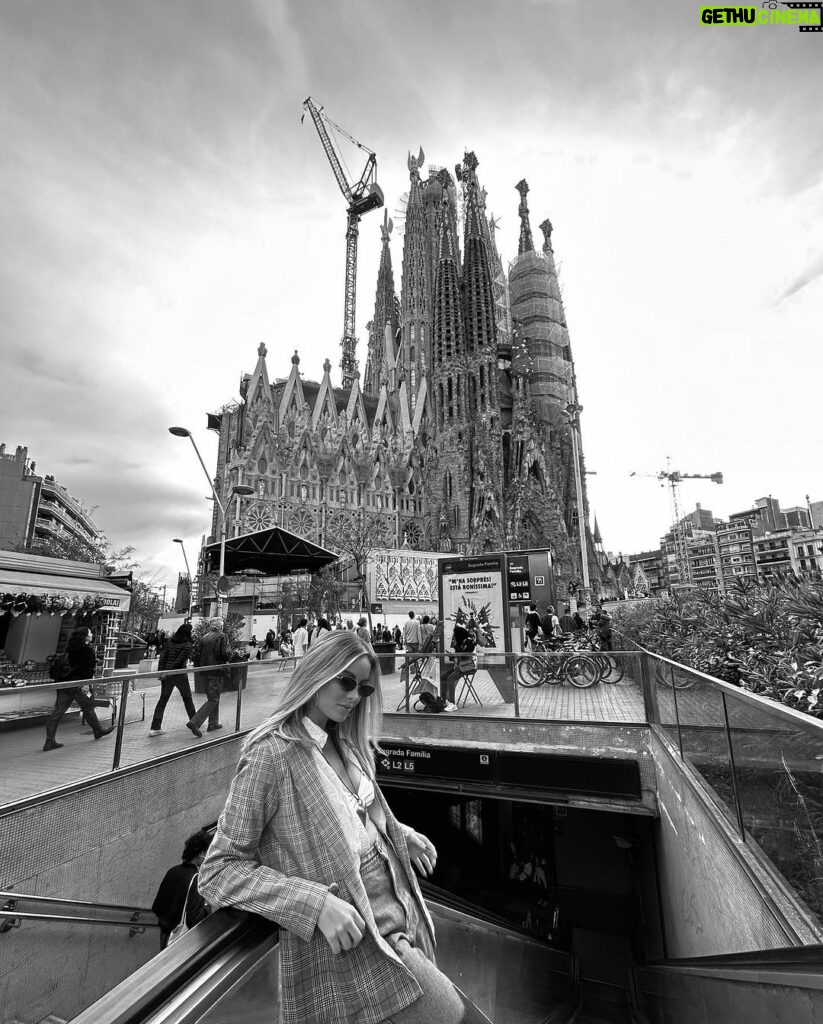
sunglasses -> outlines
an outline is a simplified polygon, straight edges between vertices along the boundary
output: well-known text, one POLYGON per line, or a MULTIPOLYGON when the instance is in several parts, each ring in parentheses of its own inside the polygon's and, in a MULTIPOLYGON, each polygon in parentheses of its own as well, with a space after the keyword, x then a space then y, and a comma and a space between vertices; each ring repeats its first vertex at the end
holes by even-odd
POLYGON ((352 675, 347 673, 343 673, 334 678, 345 692, 350 692, 357 688, 358 694, 362 697, 370 696, 374 691, 374 686, 369 683, 362 683, 352 675))

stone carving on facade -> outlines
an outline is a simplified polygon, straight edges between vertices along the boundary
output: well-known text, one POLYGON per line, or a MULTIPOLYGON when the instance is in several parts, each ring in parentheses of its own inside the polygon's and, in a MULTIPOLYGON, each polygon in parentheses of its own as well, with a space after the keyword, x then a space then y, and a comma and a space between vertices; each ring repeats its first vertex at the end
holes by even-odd
MULTIPOLYGON (((230 492, 235 467, 257 492, 242 517, 248 531, 283 522, 296 532, 329 543, 334 534, 351 528, 352 516, 366 516, 387 544, 404 546, 403 557, 425 548, 449 552, 505 547, 550 547, 555 553, 558 584, 581 575, 575 563, 576 511, 571 449, 558 420, 559 399, 577 393, 570 347, 551 245, 551 225, 544 220, 544 252, 534 253, 525 179, 518 184, 520 225, 518 255, 506 273, 496 247, 496 222, 486 216, 487 195, 478 180, 478 156, 468 152, 458 167, 462 210, 451 174, 441 167, 424 176, 422 150, 407 159, 410 187, 404 227, 401 295, 395 295, 389 220, 385 219, 380 236, 382 252, 363 391, 355 377, 349 390, 332 387, 328 359, 321 384, 302 380, 299 355, 292 356, 289 376, 269 383, 265 346, 259 346, 256 369, 241 382, 242 405, 226 410, 221 419, 220 493, 230 492), (545 337, 529 318, 530 302, 539 305, 545 337)), ((387 564, 374 600, 419 586, 413 566, 407 579, 397 563, 387 564)))

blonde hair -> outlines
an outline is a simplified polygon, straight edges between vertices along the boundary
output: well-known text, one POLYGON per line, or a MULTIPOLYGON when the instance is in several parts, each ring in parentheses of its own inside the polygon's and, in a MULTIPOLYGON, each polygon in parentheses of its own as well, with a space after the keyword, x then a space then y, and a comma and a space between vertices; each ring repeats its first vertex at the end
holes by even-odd
POLYGON ((242 753, 247 753, 254 745, 269 736, 275 736, 287 742, 296 742, 309 748, 313 742, 303 724, 303 719, 315 694, 324 686, 343 672, 361 657, 367 657, 370 665, 369 682, 375 691, 367 697, 362 697, 348 718, 337 727, 337 733, 341 741, 349 746, 358 758, 364 770, 373 777, 374 771, 372 750, 376 748, 382 728, 382 699, 379 668, 373 650, 351 631, 322 632, 313 643, 294 671, 273 713, 246 738, 242 753))

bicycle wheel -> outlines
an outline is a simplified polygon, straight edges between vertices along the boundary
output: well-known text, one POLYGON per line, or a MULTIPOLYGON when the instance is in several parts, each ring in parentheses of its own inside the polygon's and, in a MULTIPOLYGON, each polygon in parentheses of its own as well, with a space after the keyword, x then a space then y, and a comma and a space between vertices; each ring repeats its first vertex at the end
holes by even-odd
POLYGON ((531 688, 539 686, 543 681, 545 669, 541 662, 537 658, 529 656, 525 656, 518 659, 516 663, 516 671, 519 682, 524 687, 531 688))
POLYGON ((612 655, 605 654, 600 656, 602 657, 604 670, 601 677, 604 682, 611 685, 619 682, 623 677, 625 673, 625 666, 622 661, 612 655))
POLYGON ((589 688, 597 684, 601 677, 599 668, 593 658, 582 655, 576 655, 570 657, 564 664, 563 671, 565 679, 572 685, 578 688, 589 688))

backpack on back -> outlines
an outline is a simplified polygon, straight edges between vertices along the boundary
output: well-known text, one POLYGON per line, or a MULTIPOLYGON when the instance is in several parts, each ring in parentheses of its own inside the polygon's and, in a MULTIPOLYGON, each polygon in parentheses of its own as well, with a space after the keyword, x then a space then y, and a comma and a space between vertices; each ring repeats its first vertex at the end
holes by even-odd
POLYGON ((56 682, 63 681, 71 674, 72 668, 68 656, 65 654, 56 655, 52 658, 49 664, 48 673, 51 680, 56 682))

